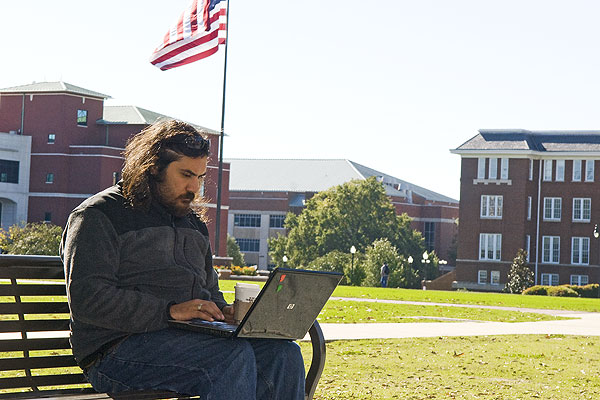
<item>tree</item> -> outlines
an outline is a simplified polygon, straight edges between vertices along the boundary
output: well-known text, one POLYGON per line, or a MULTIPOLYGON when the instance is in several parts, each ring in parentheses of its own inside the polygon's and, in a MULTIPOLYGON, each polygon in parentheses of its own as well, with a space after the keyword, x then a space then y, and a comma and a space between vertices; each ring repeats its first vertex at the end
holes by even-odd
POLYGON ((234 237, 227 235, 227 256, 233 258, 232 265, 237 266, 244 266, 245 262, 243 253, 241 253, 239 246, 234 237))
POLYGON ((0 230, 0 248, 2 253, 15 254, 40 255, 59 255, 59 249, 62 233, 62 228, 53 224, 41 223, 28 223, 24 226, 14 225, 7 230, 0 230))
POLYGON ((339 272, 344 274, 344 277, 340 284, 346 285, 351 284, 359 286, 366 276, 364 260, 364 256, 360 253, 356 253, 354 256, 354 263, 352 263, 352 256, 351 254, 335 250, 327 254, 316 259, 309 264, 308 268, 312 270, 322 271, 339 272))
POLYGON ((534 275, 530 268, 527 267, 526 262, 527 253, 524 249, 519 249, 516 256, 513 260, 508 276, 508 281, 504 290, 505 291, 511 293, 521 293, 526 289, 534 285, 534 275))
POLYGON ((410 227, 410 218, 405 214, 398 216, 383 187, 375 178, 375 176, 365 180, 354 180, 318 193, 307 202, 306 207, 300 215, 288 214, 285 223, 288 233, 287 238, 281 237, 269 241, 270 249, 273 244, 278 250, 270 252, 273 260, 276 252, 285 252, 289 260, 288 265, 296 267, 307 266, 314 260, 336 250, 347 254, 353 244, 359 253, 363 253, 375 240, 385 238, 403 254, 413 254, 415 258, 424 251, 422 235, 410 227))

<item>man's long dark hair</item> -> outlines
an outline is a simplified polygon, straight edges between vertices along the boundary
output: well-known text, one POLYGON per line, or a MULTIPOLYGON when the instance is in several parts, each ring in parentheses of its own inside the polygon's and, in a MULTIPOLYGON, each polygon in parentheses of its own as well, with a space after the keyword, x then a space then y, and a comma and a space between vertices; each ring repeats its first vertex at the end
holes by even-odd
MULTIPOLYGON (((152 185, 156 184, 156 177, 162 176, 164 171, 169 164, 186 156, 196 158, 210 155, 208 145, 197 148, 188 146, 185 142, 186 136, 195 139, 204 136, 190 124, 176 120, 161 120, 147 127, 128 140, 124 151, 125 163, 122 171, 123 183, 123 193, 130 206, 144 211, 148 210, 153 199, 152 185)), ((198 201, 193 208, 198 214, 198 201)))

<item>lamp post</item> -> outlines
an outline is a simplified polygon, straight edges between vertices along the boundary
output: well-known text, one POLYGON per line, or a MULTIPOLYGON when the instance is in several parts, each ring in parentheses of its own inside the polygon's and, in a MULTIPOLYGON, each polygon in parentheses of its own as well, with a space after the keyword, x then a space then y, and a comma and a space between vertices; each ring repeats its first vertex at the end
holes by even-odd
POLYGON ((287 264, 288 259, 287 255, 284 255, 282 259, 284 267, 286 267, 286 262, 287 264))
POLYGON ((410 288, 411 286, 411 282, 410 282, 412 274, 412 264, 414 260, 412 256, 409 255, 408 259, 407 257, 408 267, 406 271, 406 282, 407 288, 410 288))
POLYGON ((351 255, 352 255, 351 262, 351 275, 352 273, 351 280, 351 284, 354 278, 354 256, 356 252, 356 249, 354 245, 352 245, 350 249, 351 255))
MULTIPOLYGON (((600 233, 598 230, 598 224, 595 224, 593 234, 594 238, 597 239, 600 237, 600 233)), ((600 298, 600 286, 597 289, 598 298, 600 298)), ((599 280, 598 284, 600 285, 600 279, 599 280)))

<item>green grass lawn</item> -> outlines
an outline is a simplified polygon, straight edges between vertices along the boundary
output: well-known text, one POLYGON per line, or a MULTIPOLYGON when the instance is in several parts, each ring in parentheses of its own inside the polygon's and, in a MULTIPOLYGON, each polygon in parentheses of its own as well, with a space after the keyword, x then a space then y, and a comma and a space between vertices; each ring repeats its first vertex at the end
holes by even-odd
POLYGON ((507 322, 530 322, 550 320, 565 319, 561 317, 556 317, 542 314, 500 310, 459 307, 428 306, 420 305, 363 302, 336 300, 329 300, 317 319, 321 323, 347 323, 392 322, 397 323, 420 322, 452 322, 464 320, 507 322))
POLYGON ((381 299, 461 304, 469 304, 514 307, 546 309, 566 310, 600 312, 600 299, 537 296, 514 294, 453 291, 443 291, 370 287, 338 286, 332 296, 337 297, 347 297, 381 299))
MULTIPOLYGON (((327 361, 315 395, 315 400, 372 399, 548 399, 559 400, 584 399, 597 399, 600 394, 600 337, 524 335, 508 335, 487 337, 452 337, 345 341, 328 342, 327 347, 327 361)), ((306 361, 310 359, 310 343, 300 343, 306 361)))

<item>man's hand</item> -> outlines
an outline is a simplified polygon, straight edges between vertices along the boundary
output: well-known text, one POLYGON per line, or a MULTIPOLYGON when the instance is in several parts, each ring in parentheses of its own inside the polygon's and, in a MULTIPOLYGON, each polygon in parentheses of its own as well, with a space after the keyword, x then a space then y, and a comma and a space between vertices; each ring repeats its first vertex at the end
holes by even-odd
MULTIPOLYGON (((209 321, 220 320, 224 320, 225 316, 213 301, 194 299, 186 302, 172 305, 169 309, 169 312, 172 318, 176 320, 189 320, 197 318, 209 321)), ((233 310, 230 315, 233 317, 233 310)))

